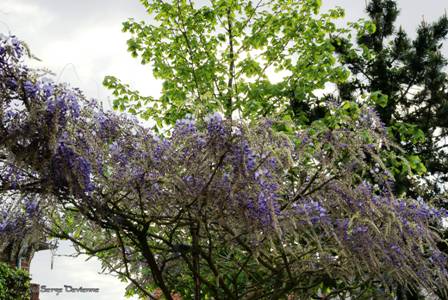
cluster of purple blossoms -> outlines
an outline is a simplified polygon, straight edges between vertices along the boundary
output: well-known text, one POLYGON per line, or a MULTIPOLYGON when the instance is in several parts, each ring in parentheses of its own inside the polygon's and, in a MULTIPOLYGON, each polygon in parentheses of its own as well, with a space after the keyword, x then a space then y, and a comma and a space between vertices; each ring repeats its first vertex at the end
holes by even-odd
POLYGON ((303 222, 309 222, 314 225, 321 222, 328 222, 328 212, 326 208, 322 206, 322 204, 315 200, 310 197, 306 197, 308 198, 303 199, 299 202, 293 204, 293 208, 294 208, 297 214, 304 216, 303 222))
POLYGON ((177 121, 174 129, 175 133, 176 134, 180 135, 187 134, 192 134, 196 133, 197 129, 195 120, 193 119, 182 119, 177 121))
POLYGON ((25 48, 16 36, 8 36, 0 35, 0 50, 1 64, 5 64, 11 60, 16 60, 20 59, 23 55, 25 51, 25 48))
POLYGON ((33 234, 34 231, 41 229, 39 224, 42 217, 39 205, 39 201, 31 195, 20 198, 16 195, 10 194, 8 195, 0 195, 0 248, 7 244, 9 240, 13 238, 16 239, 24 238, 28 235, 33 234))
POLYGON ((223 137, 226 135, 227 131, 225 127, 222 125, 224 125, 223 120, 221 114, 217 113, 213 113, 215 114, 208 116, 207 128, 209 135, 215 135, 219 137, 223 137))
MULTIPOLYGON (((271 121, 248 124, 223 119, 219 113, 202 120, 180 119, 167 137, 159 137, 131 118, 101 110, 95 103, 86 101, 80 91, 45 80, 36 80, 28 74, 20 59, 22 53, 13 40, 0 41, 0 63, 7 72, 1 73, 0 89, 6 96, 0 100, 2 136, 0 154, 6 154, 14 169, 0 161, 1 187, 11 189, 12 178, 17 178, 19 166, 26 166, 27 172, 20 174, 20 183, 31 182, 39 187, 33 190, 62 214, 65 206, 77 207, 85 226, 95 232, 116 233, 107 230, 143 224, 160 225, 156 232, 179 226, 179 238, 190 239, 186 225, 189 221, 204 222, 202 229, 218 228, 223 232, 231 232, 235 235, 220 242, 235 246, 236 236, 249 242, 276 260, 271 241, 282 247, 293 270, 307 270, 311 273, 337 274, 344 269, 345 277, 382 280, 386 273, 399 282, 408 279, 414 284, 430 290, 436 290, 434 279, 446 275, 446 255, 437 250, 438 237, 428 224, 447 214, 410 199, 396 199, 387 187, 387 179, 372 183, 360 181, 358 175, 367 170, 366 154, 377 151, 382 140, 367 144, 355 133, 361 129, 372 130, 370 122, 355 124, 355 130, 327 131, 303 134, 296 148, 288 137, 275 131, 271 121), (11 74, 20 74, 20 80, 14 79, 11 74), (20 109, 12 109, 18 100, 20 109), (322 263, 325 256, 329 264, 322 263), (2 176, 12 170, 13 174, 2 176)), ((24 215, 35 215, 41 207, 34 202, 26 202, 23 207, 24 215)), ((31 184, 16 184, 25 193, 31 184)), ((0 231, 9 228, 2 218, 0 222, 0 231)), ((135 245, 125 245, 129 250, 135 245)))

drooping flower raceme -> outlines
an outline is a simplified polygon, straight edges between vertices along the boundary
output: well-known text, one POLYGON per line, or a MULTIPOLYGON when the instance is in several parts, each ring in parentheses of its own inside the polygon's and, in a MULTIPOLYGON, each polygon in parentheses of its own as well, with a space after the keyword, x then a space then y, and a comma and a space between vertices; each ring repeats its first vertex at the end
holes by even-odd
MULTIPOLYGON (((413 200, 395 198, 387 171, 382 170, 367 178, 362 177, 375 162, 375 158, 385 141, 380 128, 374 128, 366 122, 354 122, 341 130, 315 129, 305 130, 296 138, 289 138, 275 130, 276 121, 260 120, 255 124, 224 120, 218 113, 203 120, 187 119, 178 121, 168 136, 158 136, 137 121, 124 115, 103 111, 95 101, 86 101, 80 91, 41 78, 24 66, 21 56, 24 51, 7 37, 0 44, 0 107, 1 193, 16 191, 22 195, 38 195, 50 219, 54 235, 70 239, 87 252, 100 258, 106 267, 132 280, 134 287, 144 294, 159 286, 167 296, 173 289, 185 294, 191 293, 190 287, 200 282, 200 289, 218 299, 261 299, 296 293, 306 298, 316 293, 318 284, 329 278, 350 285, 356 282, 378 282, 386 288, 392 288, 399 283, 438 292, 446 287, 446 256, 437 249, 438 234, 428 226, 437 223, 443 213, 413 200), (364 133, 370 133, 368 142, 364 133)), ((28 203, 25 207, 25 214, 32 214, 36 204, 28 203)))

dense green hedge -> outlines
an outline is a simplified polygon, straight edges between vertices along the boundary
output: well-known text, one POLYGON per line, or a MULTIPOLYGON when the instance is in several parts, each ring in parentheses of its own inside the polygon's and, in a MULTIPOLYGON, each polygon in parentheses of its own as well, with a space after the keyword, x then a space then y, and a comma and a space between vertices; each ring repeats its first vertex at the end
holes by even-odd
POLYGON ((0 263, 0 300, 30 300, 30 278, 28 272, 21 270, 15 269, 4 263, 0 263))

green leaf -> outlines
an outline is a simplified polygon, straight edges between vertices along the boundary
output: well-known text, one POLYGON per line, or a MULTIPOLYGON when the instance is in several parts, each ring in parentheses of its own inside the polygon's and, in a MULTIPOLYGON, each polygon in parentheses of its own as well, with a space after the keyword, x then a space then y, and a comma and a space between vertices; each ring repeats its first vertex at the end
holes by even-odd
POLYGON ((387 106, 388 102, 388 96, 384 94, 380 93, 382 92, 376 91, 378 92, 373 92, 370 97, 370 98, 373 102, 374 103, 379 106, 383 108, 384 108, 387 106))

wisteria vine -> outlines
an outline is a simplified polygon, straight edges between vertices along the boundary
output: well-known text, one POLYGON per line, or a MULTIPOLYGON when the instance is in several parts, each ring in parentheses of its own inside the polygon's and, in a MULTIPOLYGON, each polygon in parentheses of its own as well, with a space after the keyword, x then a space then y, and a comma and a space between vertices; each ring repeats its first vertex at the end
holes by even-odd
MULTIPOLYGON (((290 137, 276 130, 280 123, 262 119, 256 124, 225 120, 217 113, 202 120, 180 119, 167 136, 158 136, 133 118, 104 110, 94 100, 86 100, 81 91, 53 81, 26 66, 26 48, 14 37, 0 37, 0 190, 3 210, 0 219, 0 245, 5 244, 12 237, 10 229, 31 235, 36 218, 52 235, 70 240, 81 250, 100 258, 106 268, 127 278, 138 293, 151 297, 151 290, 160 287, 168 300, 173 290, 187 296, 197 292, 210 294, 216 299, 276 299, 293 294, 301 300, 324 291, 321 282, 335 282, 327 293, 342 297, 343 292, 356 293, 361 287, 360 283, 373 283, 391 291, 397 284, 420 288, 439 294, 446 292, 447 282, 446 256, 436 248, 440 238, 436 229, 445 213, 412 199, 401 199, 394 196, 392 176, 382 167, 379 152, 387 143, 384 131, 374 112, 366 108, 361 109, 357 120, 341 118, 337 127, 316 126, 302 131, 295 137, 290 137), (8 210, 8 203, 19 203, 18 210, 8 210), (340 282, 347 288, 338 289, 340 282)), ((343 106, 334 109, 336 115, 344 111, 343 106)))

